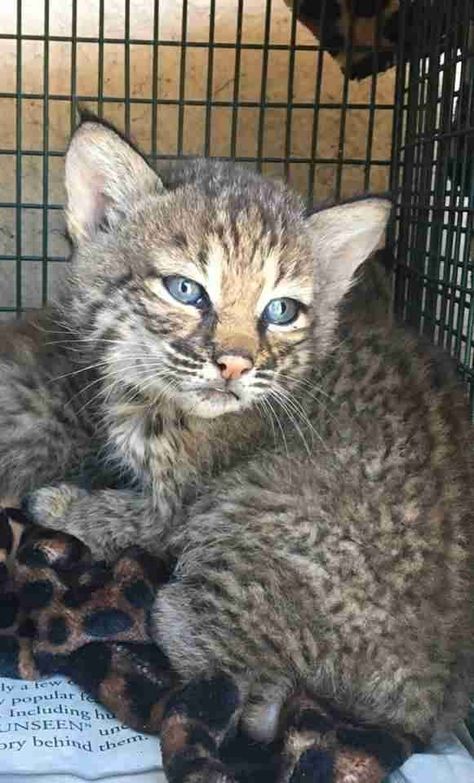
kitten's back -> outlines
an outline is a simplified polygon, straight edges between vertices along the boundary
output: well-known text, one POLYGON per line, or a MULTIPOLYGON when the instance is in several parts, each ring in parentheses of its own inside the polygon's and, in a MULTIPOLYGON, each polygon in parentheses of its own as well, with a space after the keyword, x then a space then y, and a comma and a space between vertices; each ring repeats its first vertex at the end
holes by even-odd
POLYGON ((474 624, 472 600, 473 463, 464 395, 455 383, 437 383, 438 367, 414 338, 401 329, 360 327, 347 337, 325 368, 320 410, 312 416, 322 440, 315 439, 312 459, 307 459, 295 434, 291 455, 261 454, 253 463, 231 473, 215 492, 194 510, 177 548, 185 547, 176 582, 160 592, 155 619, 158 634, 175 666, 188 676, 210 666, 228 669, 251 689, 257 686, 263 701, 283 700, 296 686, 329 699, 359 720, 428 737, 437 726, 459 719, 465 708, 474 624))

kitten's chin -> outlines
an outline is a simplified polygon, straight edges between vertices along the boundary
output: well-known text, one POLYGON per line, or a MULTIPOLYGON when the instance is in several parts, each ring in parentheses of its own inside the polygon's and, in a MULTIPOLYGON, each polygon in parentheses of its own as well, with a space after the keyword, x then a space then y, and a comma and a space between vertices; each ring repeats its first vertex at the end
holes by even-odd
POLYGON ((180 408, 189 415, 209 419, 215 418, 230 413, 235 413, 241 411, 248 406, 239 398, 232 394, 226 394, 218 392, 207 391, 202 392, 179 395, 177 402, 180 408))

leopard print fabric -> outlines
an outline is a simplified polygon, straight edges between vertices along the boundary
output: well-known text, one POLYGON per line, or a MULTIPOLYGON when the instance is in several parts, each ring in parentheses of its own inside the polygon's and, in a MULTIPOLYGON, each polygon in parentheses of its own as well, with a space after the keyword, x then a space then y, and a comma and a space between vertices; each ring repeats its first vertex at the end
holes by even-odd
POLYGON ((81 542, 65 534, 51 532, 31 524, 22 512, 14 509, 8 509, 0 513, 3 546, 1 558, 2 596, 2 636, 13 631, 20 642, 28 640, 29 652, 12 660, 10 676, 33 677, 44 671, 45 665, 60 667, 70 654, 90 641, 148 642, 147 615, 163 573, 156 561, 137 547, 125 551, 110 568, 101 562, 93 562, 87 549, 81 542), (14 568, 8 568, 14 559, 14 568))
POLYGON ((239 735, 235 728, 241 711, 240 694, 230 675, 219 673, 181 685, 164 654, 151 641, 148 630, 148 611, 159 588, 170 576, 167 566, 137 547, 126 549, 111 566, 92 560, 88 548, 71 536, 35 526, 20 509, 0 509, 0 676, 29 679, 60 673, 70 677, 127 725, 141 732, 160 735, 164 768, 170 783, 312 783, 380 783, 385 773, 401 764, 413 747, 407 738, 394 738, 378 730, 353 726, 322 703, 316 709, 313 701, 297 696, 287 707, 280 740, 264 748, 239 735))
MULTIPOLYGON (((322 48, 331 54, 349 79, 362 79, 372 74, 385 71, 394 64, 397 46, 400 6, 400 0, 285 0, 286 4, 293 10, 299 20, 313 33, 320 43, 322 48)), ((410 4, 404 13, 409 17, 404 26, 409 27, 410 4)))
POLYGON ((166 658, 150 640, 148 629, 148 612, 159 585, 168 576, 163 565, 138 547, 125 550, 112 566, 92 560, 87 547, 71 536, 37 527, 18 509, 0 509, 0 675, 14 678, 33 679, 57 673, 68 675, 118 716, 120 720, 138 730, 154 733, 159 731, 163 710, 155 705, 178 684, 166 658))

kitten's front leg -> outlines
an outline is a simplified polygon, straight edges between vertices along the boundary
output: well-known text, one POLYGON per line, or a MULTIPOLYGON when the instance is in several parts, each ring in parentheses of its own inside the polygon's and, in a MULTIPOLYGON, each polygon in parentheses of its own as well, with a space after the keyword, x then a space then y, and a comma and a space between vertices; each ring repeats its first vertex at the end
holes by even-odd
POLYGON ((45 527, 63 531, 77 537, 89 547, 94 557, 109 560, 125 548, 133 544, 137 544, 152 553, 162 555, 166 547, 167 531, 166 520, 162 519, 152 503, 151 497, 129 490, 100 490, 89 492, 71 484, 61 484, 56 486, 46 487, 29 494, 24 501, 24 507, 36 523, 45 527))

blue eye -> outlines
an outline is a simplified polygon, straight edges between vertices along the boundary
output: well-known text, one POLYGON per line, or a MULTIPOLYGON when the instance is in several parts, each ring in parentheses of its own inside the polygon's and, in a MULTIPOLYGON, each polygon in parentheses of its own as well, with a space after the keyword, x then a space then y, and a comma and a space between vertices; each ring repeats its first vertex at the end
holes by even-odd
POLYGON ((163 278, 163 282, 169 293, 177 300, 185 304, 193 306, 202 309, 208 306, 209 302, 205 289, 201 285, 190 279, 180 276, 168 276, 163 278))
POLYGON ((277 299, 271 300, 263 312, 262 317, 264 321, 269 324, 282 325, 286 325, 292 323, 297 317, 301 308, 300 304, 296 300, 286 297, 277 299))

